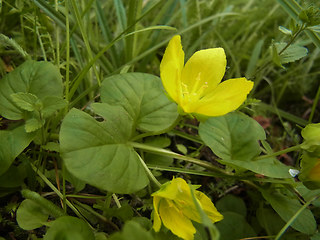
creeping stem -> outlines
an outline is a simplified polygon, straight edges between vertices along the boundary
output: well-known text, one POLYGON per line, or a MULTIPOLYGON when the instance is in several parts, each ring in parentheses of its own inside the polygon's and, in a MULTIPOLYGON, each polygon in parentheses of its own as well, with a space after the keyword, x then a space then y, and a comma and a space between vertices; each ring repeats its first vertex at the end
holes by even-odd
POLYGON ((259 156, 254 160, 258 160, 274 157, 290 152, 300 150, 302 144, 301 144, 294 146, 284 149, 280 151, 265 155, 259 156))
POLYGON ((229 175, 230 176, 234 174, 227 172, 220 168, 215 166, 208 162, 194 158, 182 155, 165 149, 159 148, 144 144, 133 142, 128 142, 129 145, 135 148, 137 148, 145 151, 148 152, 156 153, 157 154, 166 156, 171 157, 189 162, 203 167, 209 170, 210 170, 222 173, 225 175, 229 175))

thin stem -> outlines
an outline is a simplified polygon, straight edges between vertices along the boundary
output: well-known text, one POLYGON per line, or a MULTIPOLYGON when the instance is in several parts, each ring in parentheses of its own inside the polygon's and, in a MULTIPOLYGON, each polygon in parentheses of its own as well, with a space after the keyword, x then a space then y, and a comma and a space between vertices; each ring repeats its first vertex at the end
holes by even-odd
POLYGON ((71 194, 67 194, 66 197, 71 198, 76 198, 91 199, 105 199, 108 197, 106 196, 101 196, 91 195, 87 195, 71 194))
MULTIPOLYGON (((69 19, 69 15, 68 0, 65 1, 66 20, 66 68, 65 87, 65 97, 67 101, 70 101, 70 96, 69 91, 70 80, 69 76, 70 72, 70 36, 69 19)), ((68 110, 67 108, 66 110, 68 110)))
POLYGON ((155 153, 157 154, 166 156, 171 157, 189 162, 190 162, 203 167, 210 170, 222 173, 225 175, 231 176, 234 174, 226 172, 222 169, 213 165, 210 163, 205 161, 190 157, 179 154, 168 150, 151 146, 144 144, 133 142, 128 142, 128 144, 135 148, 141 149, 145 151, 155 153))
POLYGON ((66 196, 66 175, 65 166, 62 162, 62 173, 63 189, 63 200, 62 198, 63 204, 63 208, 66 213, 67 208, 66 210, 66 199, 67 201, 66 196))
POLYGON ((309 117, 308 122, 309 124, 312 123, 313 117, 317 106, 319 101, 320 95, 320 85, 319 85, 314 101, 313 100, 312 110, 309 117))
POLYGON ((161 183, 157 180, 148 167, 144 161, 140 156, 141 155, 137 154, 138 157, 145 170, 149 177, 159 188, 161 187, 161 183))
MULTIPOLYGON (((59 46, 60 42, 59 43, 60 35, 60 29, 58 25, 59 24, 55 24, 56 36, 56 63, 58 67, 59 70, 60 68, 60 44, 59 46)), ((55 0, 55 9, 58 13, 58 6, 59 8, 58 0, 55 0)))
POLYGON ((316 200, 319 196, 315 196, 303 205, 290 219, 284 226, 277 235, 274 240, 279 240, 281 237, 289 227, 296 219, 302 212, 304 210, 310 205, 312 201, 316 200))
POLYGON ((115 195, 113 192, 112 197, 114 200, 118 208, 121 208, 121 204, 116 194, 115 195))
POLYGON ((155 132, 149 132, 143 133, 139 135, 138 135, 131 139, 132 141, 136 141, 143 138, 150 136, 160 135, 168 132, 175 128, 179 123, 182 119, 182 117, 180 114, 172 125, 171 125, 167 128, 161 131, 155 132))
POLYGON ((279 52, 278 54, 281 55, 293 42, 297 37, 305 28, 305 24, 302 24, 299 29, 294 35, 284 48, 280 51, 279 52))
MULTIPOLYGON (((32 168, 46 184, 61 198, 59 199, 63 199, 63 194, 48 180, 44 174, 39 171, 38 170, 31 162, 30 164, 32 168)), ((80 213, 72 204, 72 203, 67 200, 66 201, 66 205, 68 205, 74 212, 77 216, 85 220, 86 222, 86 220, 80 213)))
MULTIPOLYGON (((281 55, 293 42, 301 32, 305 30, 305 24, 302 24, 300 27, 300 28, 294 35, 284 48, 279 51, 278 55, 281 55)), ((257 74, 263 70, 271 63, 272 63, 271 59, 270 61, 268 61, 254 72, 253 77, 254 78, 257 74)))
POLYGON ((301 144, 291 147, 285 149, 277 152, 275 152, 271 154, 263 155, 256 158, 255 160, 259 160, 269 158, 274 157, 290 152, 298 150, 300 150, 300 148, 301 144))

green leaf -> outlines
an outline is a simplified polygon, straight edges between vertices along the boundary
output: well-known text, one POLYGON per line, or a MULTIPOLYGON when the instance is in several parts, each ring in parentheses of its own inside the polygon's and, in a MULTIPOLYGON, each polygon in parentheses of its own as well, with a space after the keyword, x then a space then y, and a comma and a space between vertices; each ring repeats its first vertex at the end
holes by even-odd
POLYGON ((238 240, 244 238, 252 237, 256 236, 256 234, 253 229, 247 222, 244 216, 234 212, 224 212, 220 213, 225 217, 222 221, 216 223, 216 225, 220 233, 220 239, 223 240, 238 240))
POLYGON ((110 240, 122 240, 135 239, 152 240, 154 239, 151 233, 147 231, 143 228, 140 225, 140 224, 134 221, 129 221, 125 223, 125 224, 122 231, 114 234, 110 237, 110 240))
POLYGON ((209 118, 205 123, 200 123, 199 130, 199 135, 206 145, 209 146, 216 155, 224 160, 232 160, 230 159, 245 161, 249 161, 260 154, 259 140, 265 140, 265 133, 263 128, 253 119, 243 114, 237 113, 230 113, 220 117, 209 118))
POLYGON ((279 215, 270 208, 265 208, 261 206, 257 209, 257 211, 256 215, 260 225, 264 228, 268 235, 276 235, 281 229, 285 224, 285 223, 279 216, 279 215))
POLYGON ((28 199, 25 199, 20 205, 17 211, 17 215, 16 218, 19 225, 22 229, 27 230, 32 230, 36 228, 38 228, 42 226, 46 223, 49 216, 48 212, 44 210, 41 206, 32 200, 28 199))
POLYGON ((26 133, 23 126, 21 126, 11 130, 4 130, 0 131, 0 175, 7 171, 10 166, 14 160, 30 143, 33 139, 34 138, 34 134, 32 134, 26 133))
POLYGON ((56 111, 61 109, 67 106, 68 102, 60 97, 53 96, 49 96, 43 99, 43 107, 42 114, 43 112, 43 117, 46 118, 50 116, 56 112, 56 111))
POLYGON ((216 207, 217 208, 219 212, 234 212, 239 214, 245 217, 247 213, 247 209, 245 204, 243 200, 240 198, 230 194, 228 195, 227 195, 222 198, 215 203, 216 207))
POLYGON ((279 53, 279 51, 276 46, 276 43, 272 42, 271 49, 272 56, 272 60, 274 63, 275 64, 280 67, 284 69, 285 69, 283 65, 282 67, 280 56, 279 53))
POLYGON ((52 225, 44 236, 43 240, 55 240, 59 239, 74 240, 95 240, 94 234, 87 224, 86 222, 85 222, 81 219, 75 217, 67 216, 63 216, 52 222, 52 225))
POLYGON ((24 184, 24 180, 26 177, 26 167, 23 165, 25 164, 21 164, 17 166, 11 165, 9 169, 4 173, 0 176, 0 188, 12 188, 22 186, 20 185, 24 184))
POLYGON ((92 105, 94 111, 106 120, 102 122, 99 122, 89 115, 77 109, 73 109, 68 113, 63 121, 60 132, 60 152, 66 167, 71 174, 83 181, 104 190, 117 193, 131 193, 139 190, 146 186, 149 182, 146 174, 137 154, 132 147, 126 144, 132 136, 133 130, 133 120, 121 106, 112 106, 105 103, 92 105))
MULTIPOLYGON (((278 192, 270 192, 260 189, 261 192, 266 201, 270 203, 272 207, 286 223, 302 206, 297 199, 290 198, 290 196, 286 196, 278 192)), ((317 225, 312 212, 308 209, 304 209, 302 212, 295 220, 292 224, 291 227, 300 232, 307 234, 313 234, 316 230, 317 225)))
POLYGON ((31 118, 27 120, 26 119, 25 126, 25 130, 28 134, 29 133, 33 132, 39 129, 45 124, 45 120, 43 120, 35 118, 31 118))
POLYGON ((246 169, 256 173, 261 174, 268 177, 277 178, 291 178, 289 171, 292 167, 287 166, 280 162, 278 159, 274 158, 266 158, 268 159, 264 159, 256 161, 252 161, 230 160, 223 160, 225 159, 218 161, 220 162, 238 169, 246 169))
POLYGON ((14 93, 10 95, 15 104, 23 110, 30 111, 32 111, 36 110, 35 105, 38 100, 37 96, 33 95, 35 94, 28 93, 24 93, 20 92, 18 93, 14 93))
MULTIPOLYGON (((10 96, 16 93, 25 93, 24 101, 32 100, 32 94, 42 101, 47 97, 50 96, 62 97, 63 91, 63 86, 61 76, 58 69, 52 64, 48 62, 38 62, 29 60, 25 62, 13 71, 6 75, 0 82, 0 115, 8 119, 15 120, 24 119, 24 112, 10 96)), ((26 103, 21 105, 21 94, 20 97, 20 105, 25 108, 32 109, 26 103)))
POLYGON ((174 123, 178 116, 177 107, 175 103, 169 101, 164 92, 160 78, 153 75, 141 73, 128 73, 124 74, 118 74, 105 79, 102 84, 101 89, 101 96, 102 102, 108 103, 114 105, 122 105, 133 119, 137 128, 144 131, 162 131, 169 127, 174 123))
POLYGON ((129 202, 123 202, 120 208, 116 207, 108 208, 105 214, 106 217, 108 218, 115 217, 119 219, 124 222, 125 222, 132 219, 134 214, 134 213, 131 206, 127 203, 129 202))
MULTIPOLYGON (((304 57, 308 54, 308 49, 302 46, 296 44, 292 44, 279 55, 281 64, 285 64, 287 63, 296 61, 304 57)), ((275 47, 276 47, 278 53, 288 44, 284 43, 275 43, 275 47)))

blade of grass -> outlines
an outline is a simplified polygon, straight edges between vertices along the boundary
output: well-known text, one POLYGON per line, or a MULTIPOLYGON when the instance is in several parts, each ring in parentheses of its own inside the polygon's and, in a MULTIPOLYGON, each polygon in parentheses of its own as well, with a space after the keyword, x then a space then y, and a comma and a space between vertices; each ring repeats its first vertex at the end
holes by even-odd
MULTIPOLYGON (((71 96, 73 96, 81 81, 84 77, 88 70, 90 69, 94 62, 95 62, 109 49, 117 42, 131 35, 136 34, 136 32, 133 32, 123 36, 122 34, 117 37, 108 44, 92 59, 88 63, 82 70, 76 78, 75 82, 74 83, 70 92, 71 96)), ((170 27, 164 26, 151 26, 151 27, 143 29, 137 31, 138 33, 141 32, 148 31, 156 29, 165 29, 170 30, 175 29, 170 27)), ((96 87, 95 85, 93 89, 97 88, 96 87)), ((89 93, 87 92, 86 92, 87 94, 89 93)))
MULTIPOLYGON (((130 0, 128 6, 128 15, 127 13, 128 25, 132 26, 128 29, 128 32, 135 32, 137 29, 136 20, 139 16, 141 14, 142 2, 141 0, 130 0)), ((126 62, 130 61, 133 58, 134 54, 137 37, 136 35, 130 35, 125 39, 126 47, 125 51, 126 55, 126 62)))
POLYGON ((274 109, 276 108, 272 106, 261 102, 262 103, 259 103, 260 108, 266 110, 275 114, 279 113, 280 116, 288 120, 301 126, 306 126, 308 123, 309 122, 305 120, 294 115, 284 111, 280 109, 274 109))
MULTIPOLYGON (((71 3, 73 8, 74 14, 76 18, 77 24, 79 26, 83 40, 85 44, 86 49, 89 57, 89 61, 93 59, 93 56, 90 44, 89 43, 88 37, 84 28, 80 14, 78 6, 75 1, 76 0, 71 0, 71 3)), ((97 69, 94 65, 96 64, 93 64, 93 70, 95 74, 99 87, 101 83, 99 75, 97 71, 97 69)))
POLYGON ((279 240, 281 237, 290 226, 298 217, 303 211, 304 210, 315 200, 320 196, 316 196, 314 197, 307 202, 295 213, 285 225, 279 232, 275 238, 275 240, 279 240))
MULTIPOLYGON (((105 14, 104 15, 103 9, 101 5, 100 1, 96 1, 96 12, 97 18, 102 34, 103 38, 104 38, 106 43, 110 43, 113 37, 110 30, 108 25, 108 21, 105 14)), ((116 52, 116 50, 113 46, 112 48, 111 46, 109 54, 111 58, 113 65, 118 65, 118 60, 119 62, 118 55, 116 52)))
MULTIPOLYGON (((216 15, 205 18, 202 20, 193 24, 187 28, 182 30, 175 34, 177 34, 181 35, 187 32, 216 18, 218 18, 224 16, 233 16, 240 15, 237 13, 223 13, 221 14, 216 14, 216 15)), ((126 65, 130 65, 142 59, 148 55, 154 52, 161 47, 166 45, 170 40, 172 36, 171 36, 166 39, 150 48, 131 60, 132 61, 127 62, 126 65)), ((112 74, 118 73, 124 66, 119 67, 119 68, 112 72, 112 74)))
MULTIPOLYGON (((63 16, 60 12, 56 12, 54 8, 51 7, 48 3, 43 0, 33 0, 36 6, 40 9, 56 23, 64 30, 66 30, 65 20, 65 16, 63 16)), ((113 68, 106 56, 101 56, 100 60, 101 66, 106 72, 110 72, 113 68)), ((84 46, 84 43, 81 37, 81 34, 76 31, 72 34, 72 37, 74 37, 78 43, 84 46)), ((91 45, 92 52, 95 54, 99 51, 92 46, 91 45)), ((71 23, 70 26, 72 25, 71 23)))

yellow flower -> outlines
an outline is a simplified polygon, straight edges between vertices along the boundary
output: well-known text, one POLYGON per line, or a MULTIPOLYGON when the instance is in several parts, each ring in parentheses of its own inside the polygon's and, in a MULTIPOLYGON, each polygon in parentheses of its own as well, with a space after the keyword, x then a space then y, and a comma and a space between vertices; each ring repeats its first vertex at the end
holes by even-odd
POLYGON ((237 109, 245 100, 248 94, 251 90, 253 86, 253 82, 249 81, 245 78, 239 78, 231 79, 221 82, 225 73, 226 65, 226 56, 223 48, 212 48, 198 51, 194 53, 184 66, 184 53, 182 48, 180 35, 175 35, 170 41, 162 59, 160 66, 160 75, 165 89, 172 100, 176 102, 185 113, 193 113, 208 116, 220 116, 237 109))
MULTIPOLYGON (((160 190, 152 194, 154 207, 153 216, 154 219, 153 228, 157 233, 161 227, 161 223, 173 233, 182 238, 188 240, 192 240, 196 231, 191 221, 192 220, 200 223, 201 219, 192 197, 189 185, 181 178, 174 178, 173 180, 163 185, 160 190)), ((199 191, 195 190, 194 194, 199 204, 210 219, 214 222, 220 221, 224 218, 217 210, 211 201, 206 195, 199 191)), ((196 189, 200 186, 192 185, 192 189, 196 189)))

